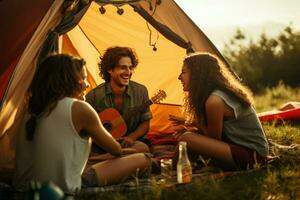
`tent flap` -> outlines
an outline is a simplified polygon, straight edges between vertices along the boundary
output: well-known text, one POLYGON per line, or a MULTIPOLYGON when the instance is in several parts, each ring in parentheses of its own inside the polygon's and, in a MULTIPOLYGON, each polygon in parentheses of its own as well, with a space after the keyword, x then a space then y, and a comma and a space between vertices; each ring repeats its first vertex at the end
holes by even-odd
POLYGON ((23 1, 15 0, 1 1, 0 11, 1 15, 0 20, 0 57, 1 62, 0 71, 0 97, 1 101, 0 124, 0 170, 14 168, 15 139, 26 109, 24 101, 26 92, 34 75, 40 54, 40 60, 51 52, 57 52, 60 47, 61 52, 68 53, 85 58, 87 65, 89 82, 94 87, 104 81, 100 78, 98 66, 99 58, 108 47, 115 46, 127 46, 132 48, 137 52, 139 63, 131 79, 147 86, 150 98, 159 90, 164 90, 167 94, 167 98, 163 100, 162 104, 155 104, 151 106, 154 117, 151 123, 151 131, 160 133, 173 131, 168 118, 169 114, 180 115, 184 94, 178 76, 181 72, 182 62, 188 51, 197 51, 209 52, 218 56, 224 60, 220 53, 207 37, 192 21, 173 0, 128 1, 130 5, 126 3, 120 5, 124 12, 120 12, 117 6, 110 4, 117 1, 106 1, 104 5, 106 12, 101 14, 97 3, 89 1, 43 0, 44 1, 32 0, 23 1), (65 8, 66 3, 79 2, 79 7, 75 6, 73 11, 65 8))

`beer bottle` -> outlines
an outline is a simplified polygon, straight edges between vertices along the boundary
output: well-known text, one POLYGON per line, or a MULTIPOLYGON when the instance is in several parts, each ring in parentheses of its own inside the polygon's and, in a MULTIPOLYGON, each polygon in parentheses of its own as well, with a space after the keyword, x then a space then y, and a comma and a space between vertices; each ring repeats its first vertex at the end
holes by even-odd
POLYGON ((179 155, 177 165, 177 182, 180 183, 187 183, 191 182, 192 176, 192 169, 191 164, 188 157, 187 150, 187 143, 184 141, 180 141, 179 144, 179 155))

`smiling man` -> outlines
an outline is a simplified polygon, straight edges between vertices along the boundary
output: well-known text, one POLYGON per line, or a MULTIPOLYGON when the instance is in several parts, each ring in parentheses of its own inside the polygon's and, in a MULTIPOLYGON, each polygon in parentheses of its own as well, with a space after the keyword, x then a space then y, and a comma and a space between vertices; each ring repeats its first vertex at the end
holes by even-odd
MULTIPOLYGON (((149 131, 149 123, 152 116, 148 104, 149 98, 147 89, 145 86, 131 80, 131 77, 138 63, 138 59, 133 49, 126 47, 111 47, 106 50, 99 64, 100 75, 105 81, 87 94, 86 99, 98 113, 104 114, 111 119, 107 120, 101 118, 102 122, 110 132, 120 130, 117 128, 122 126, 122 121, 120 117, 124 120, 124 125, 125 123, 127 128, 124 135, 118 139, 124 148, 129 147, 136 149, 139 152, 149 152, 148 145, 138 140, 142 140, 144 135, 149 131), (121 115, 113 117, 114 115, 109 108, 114 108, 121 115)), ((94 145, 92 152, 97 151, 94 145)))

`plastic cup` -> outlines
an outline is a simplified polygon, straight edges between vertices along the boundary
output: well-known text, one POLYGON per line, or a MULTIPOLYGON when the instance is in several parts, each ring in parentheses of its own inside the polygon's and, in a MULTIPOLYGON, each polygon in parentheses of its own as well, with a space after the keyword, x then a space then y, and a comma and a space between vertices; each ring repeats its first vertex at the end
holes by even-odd
POLYGON ((161 174, 162 178, 166 180, 170 180, 172 177, 172 159, 168 159, 170 158, 166 159, 162 159, 160 160, 161 170, 161 174))

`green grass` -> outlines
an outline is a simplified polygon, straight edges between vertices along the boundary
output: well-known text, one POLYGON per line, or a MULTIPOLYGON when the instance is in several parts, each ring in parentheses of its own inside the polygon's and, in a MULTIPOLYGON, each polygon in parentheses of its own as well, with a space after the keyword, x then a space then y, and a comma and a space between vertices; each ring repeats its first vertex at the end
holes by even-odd
POLYGON ((296 101, 300 102, 300 88, 296 89, 292 89, 292 88, 285 85, 281 82, 279 82, 279 83, 276 87, 272 88, 267 88, 264 93, 259 95, 255 96, 255 107, 258 112, 261 112, 270 110, 278 108, 283 104, 290 101, 296 101))
MULTIPOLYGON (((262 199, 273 200, 300 199, 300 167, 300 159, 292 159, 296 156, 294 155, 289 159, 275 162, 266 168, 236 176, 232 176, 219 179, 214 179, 202 180, 194 179, 191 184, 178 186, 175 185, 168 187, 161 185, 155 184, 151 190, 125 193, 118 192, 110 193, 102 193, 92 196, 79 196, 75 199, 110 199, 115 200, 132 199, 161 199, 165 200, 170 199, 178 199, 182 200, 187 199, 240 199, 262 199)), ((256 103, 256 107, 259 112, 277 108, 288 101, 300 101, 300 89, 292 89, 280 83, 276 88, 267 89, 265 93, 255 97, 256 103)), ((300 143, 300 126, 296 124, 285 123, 275 124, 263 124, 264 129, 268 139, 272 139, 276 143, 287 145, 294 143, 300 143)))

